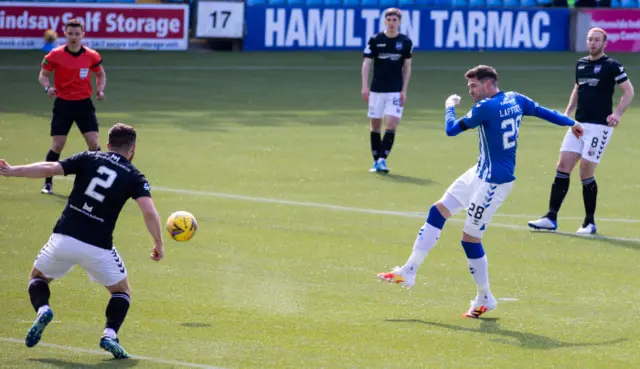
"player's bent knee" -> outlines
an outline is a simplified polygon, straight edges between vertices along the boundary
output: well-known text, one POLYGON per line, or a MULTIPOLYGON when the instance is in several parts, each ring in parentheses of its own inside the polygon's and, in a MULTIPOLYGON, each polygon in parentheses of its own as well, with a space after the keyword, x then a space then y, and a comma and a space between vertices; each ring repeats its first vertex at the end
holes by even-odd
POLYGON ((487 226, 483 223, 476 224, 473 219, 468 218, 463 228, 463 233, 462 240, 466 242, 480 242, 487 226))
POLYGON ((446 205, 445 206, 441 201, 437 202, 433 205, 439 212, 444 219, 447 219, 451 217, 452 216, 452 212, 448 209, 446 205))
POLYGON ((90 150, 96 150, 99 146, 99 140, 98 133, 96 132, 88 132, 84 134, 85 141, 87 145, 90 150))
POLYGON ((382 119, 373 118, 370 122, 370 129, 371 131, 380 132, 382 127, 382 119))
POLYGON ((53 279, 51 278, 47 278, 44 274, 44 273, 39 270, 35 267, 33 267, 30 274, 29 280, 36 278, 38 278, 46 281, 49 282, 53 279))
POLYGON ((582 180, 590 178, 594 176, 598 164, 594 162, 591 162, 587 160, 583 160, 581 163, 580 168, 580 175, 582 180))
POLYGON ((385 121, 385 129, 389 131, 396 131, 399 124, 400 120, 398 117, 392 116, 386 116, 385 121))
POLYGON ((131 295, 131 290, 128 279, 126 276, 124 279, 123 279, 119 282, 113 285, 109 286, 105 286, 108 291, 112 294, 117 293, 126 293, 127 295, 131 295))
POLYGON ((52 141, 51 150, 57 153, 61 153, 65 146, 66 142, 66 137, 64 136, 53 136, 52 141))
POLYGON ((557 171, 565 173, 570 173, 573 169, 580 158, 580 154, 573 152, 561 152, 556 168, 557 171))
POLYGON ((482 233, 484 232, 480 231, 479 230, 479 234, 478 233, 473 231, 472 229, 470 233, 468 233, 466 229, 464 229, 462 237, 462 241, 467 242, 476 243, 480 243, 481 241, 482 233), (475 236, 471 234, 479 235, 477 236, 475 236))

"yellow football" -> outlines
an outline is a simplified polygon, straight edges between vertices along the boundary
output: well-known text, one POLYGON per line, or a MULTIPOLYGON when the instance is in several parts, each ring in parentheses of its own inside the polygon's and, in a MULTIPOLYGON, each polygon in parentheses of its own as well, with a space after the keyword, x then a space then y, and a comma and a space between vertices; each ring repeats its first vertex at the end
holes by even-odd
POLYGON ((58 36, 56 31, 50 29, 46 31, 45 30, 44 36, 45 40, 49 42, 52 42, 56 40, 58 36))
POLYGON ((166 223, 166 229, 172 239, 179 242, 184 242, 193 238, 198 228, 196 218, 191 213, 184 211, 177 211, 170 215, 166 223))

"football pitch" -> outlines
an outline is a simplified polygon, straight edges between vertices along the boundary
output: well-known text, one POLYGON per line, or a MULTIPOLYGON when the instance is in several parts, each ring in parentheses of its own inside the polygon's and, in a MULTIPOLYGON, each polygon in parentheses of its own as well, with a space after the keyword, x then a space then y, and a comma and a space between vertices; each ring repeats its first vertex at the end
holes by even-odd
MULTIPOLYGON (((126 264, 132 286, 132 304, 118 338, 135 359, 117 362, 98 348, 109 294, 78 268, 51 285, 51 306, 56 316, 36 348, 26 349, 23 339, 35 316, 27 294, 28 271, 64 206, 73 181, 61 178, 54 181, 54 196, 39 195, 42 181, 0 177, 0 368, 185 368, 630 368, 640 366, 638 311, 640 304, 640 174, 635 159, 640 156, 640 105, 638 96, 616 129, 596 175, 600 189, 596 219, 600 238, 574 238, 584 213, 579 172, 573 172, 570 190, 560 214, 559 234, 529 232, 525 223, 545 213, 559 148, 566 129, 526 116, 520 131, 516 185, 482 239, 490 264, 490 281, 500 306, 480 320, 461 319, 476 291, 459 241, 464 217, 460 214, 447 223, 438 244, 420 270, 412 290, 377 282, 375 274, 404 263, 430 206, 456 178, 478 160, 478 139, 475 130, 449 139, 443 129, 444 100, 454 92, 463 97, 458 117, 472 107, 463 73, 474 64, 487 63, 498 68, 501 89, 521 92, 549 107, 563 111, 574 82, 575 53, 415 53, 407 103, 390 158, 388 175, 372 174, 366 105, 360 98, 360 53, 201 53, 103 52, 107 77, 106 101, 96 103, 104 149, 107 128, 118 120, 136 127, 139 135, 134 163, 148 178, 162 219, 178 209, 192 212, 199 221, 199 231, 191 242, 177 243, 166 237, 165 259, 158 264, 148 258, 152 243, 135 203, 125 206, 115 231, 115 243, 126 264)), ((50 145, 49 126, 52 104, 36 82, 41 52, 0 52, 0 156, 14 165, 43 160, 50 145)), ((627 67, 631 81, 640 86, 640 55, 612 55, 627 67)), ((84 141, 74 126, 62 157, 85 149, 84 141)))

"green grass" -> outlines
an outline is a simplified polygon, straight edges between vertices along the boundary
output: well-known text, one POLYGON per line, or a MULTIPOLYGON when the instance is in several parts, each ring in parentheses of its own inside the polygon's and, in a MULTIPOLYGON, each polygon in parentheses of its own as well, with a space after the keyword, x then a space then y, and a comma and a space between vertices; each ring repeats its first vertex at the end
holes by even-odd
MULTIPOLYGON (((176 210, 189 210, 199 219, 200 231, 192 241, 182 244, 166 240, 166 259, 157 264, 147 257, 152 244, 134 203, 124 207, 114 240, 128 268, 133 289, 131 309, 119 336, 124 346, 134 355, 229 368, 341 367, 516 368, 628 368, 638 366, 640 325, 635 318, 640 300, 638 266, 640 247, 640 177, 632 161, 638 154, 640 106, 635 102, 617 128, 597 173, 599 187, 598 226, 603 235, 634 240, 594 240, 515 229, 545 212, 559 146, 566 129, 527 117, 521 128, 516 185, 483 239, 489 257, 492 288, 497 297, 513 298, 478 322, 459 318, 476 292, 459 242, 461 222, 448 222, 439 243, 421 269, 415 289, 409 291, 376 282, 375 273, 405 262, 423 219, 422 215, 456 177, 477 161, 477 135, 473 132, 449 139, 443 132, 443 102, 451 92, 464 96, 460 114, 471 106, 463 76, 465 69, 481 62, 497 66, 503 89, 519 91, 552 108, 563 110, 573 83, 574 54, 478 53, 416 53, 408 101, 389 164, 393 172, 386 176, 368 174, 370 162, 366 108, 359 95, 359 53, 172 53, 104 52, 108 78, 107 101, 96 103, 104 142, 106 129, 118 120, 134 125, 140 133, 135 163, 151 182, 155 201, 163 217, 176 210), (329 71, 273 70, 210 70, 210 66, 252 66, 350 66, 329 71), (565 70, 499 70, 513 65, 566 66, 565 70), (146 66, 193 66, 201 69, 163 71, 146 66), (459 70, 435 71, 425 66, 459 66, 459 70), (348 209, 308 206, 301 203, 341 206, 348 209), (292 203, 270 202, 260 199, 288 200, 292 203), (356 209, 381 210, 367 213, 356 209)), ((165 368, 180 366, 144 360, 114 362, 106 356, 39 345, 32 349, 2 339, 23 339, 34 317, 26 289, 28 271, 62 209, 72 181, 56 180, 54 189, 60 196, 39 196, 40 180, 0 179, 0 309, 0 367, 30 368, 113 367, 165 368)), ((44 159, 49 143, 50 102, 36 83, 40 53, 1 52, 0 57, 0 156, 15 165, 44 159), (8 70, 1 67, 19 65, 34 69, 8 70)), ((78 268, 51 286, 55 318, 41 342, 83 349, 98 349, 108 295, 101 286, 89 283, 86 273, 78 268)), ((579 227, 584 210, 577 171, 561 213, 560 230, 571 233, 579 227)), ((74 127, 62 157, 84 149, 84 142, 74 127)), ((640 55, 615 55, 628 69, 633 81, 640 55)))

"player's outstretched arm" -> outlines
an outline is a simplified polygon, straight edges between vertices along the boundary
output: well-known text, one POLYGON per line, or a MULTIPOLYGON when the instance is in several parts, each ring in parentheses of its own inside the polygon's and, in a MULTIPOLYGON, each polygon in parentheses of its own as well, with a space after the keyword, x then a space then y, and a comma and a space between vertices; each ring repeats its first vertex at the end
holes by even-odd
POLYGON ((16 166, 11 166, 4 160, 0 159, 0 176, 13 177, 36 178, 45 178, 60 175, 64 175, 64 171, 62 165, 58 162, 40 162, 26 165, 16 166))
POLYGON ((528 115, 532 115, 550 122, 560 126, 567 126, 571 127, 572 132, 578 139, 584 135, 584 130, 581 124, 566 116, 558 112, 559 111, 552 110, 534 103, 531 101, 532 110, 528 115))
POLYGON ((538 105, 533 108, 533 115, 539 118, 560 126, 574 126, 577 122, 567 116, 556 111, 542 106, 538 105))
POLYGON ((154 247, 151 253, 151 258, 156 261, 158 261, 162 259, 164 255, 164 245, 162 235, 162 228, 159 215, 151 197, 147 196, 136 198, 136 201, 143 215, 147 229, 154 241, 154 247))
POLYGON ((523 110, 523 114, 529 116, 534 116, 560 126, 573 126, 577 124, 577 122, 565 115, 555 110, 549 109, 539 104, 525 95, 517 94, 517 97, 521 104, 523 110))

